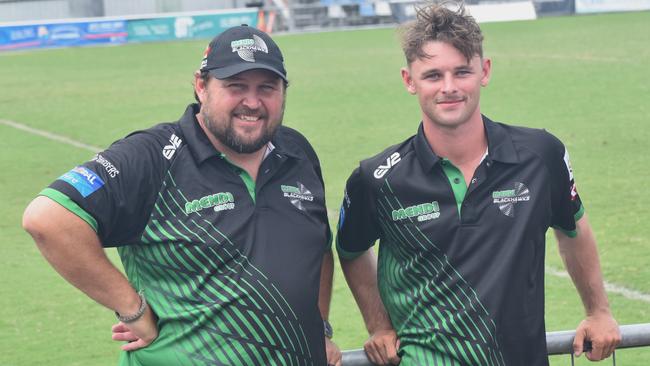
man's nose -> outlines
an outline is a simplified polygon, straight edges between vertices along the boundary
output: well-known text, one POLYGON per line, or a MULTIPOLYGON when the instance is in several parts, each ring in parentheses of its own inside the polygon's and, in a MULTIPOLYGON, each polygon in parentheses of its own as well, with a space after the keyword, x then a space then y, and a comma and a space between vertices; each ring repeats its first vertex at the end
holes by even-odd
POLYGON ((446 94, 452 94, 457 92, 457 88, 453 75, 448 74, 446 75, 445 75, 443 79, 442 92, 446 94))
POLYGON ((256 92, 251 92, 247 93, 242 102, 243 105, 248 108, 253 109, 258 109, 261 105, 261 100, 259 96, 258 96, 256 92))

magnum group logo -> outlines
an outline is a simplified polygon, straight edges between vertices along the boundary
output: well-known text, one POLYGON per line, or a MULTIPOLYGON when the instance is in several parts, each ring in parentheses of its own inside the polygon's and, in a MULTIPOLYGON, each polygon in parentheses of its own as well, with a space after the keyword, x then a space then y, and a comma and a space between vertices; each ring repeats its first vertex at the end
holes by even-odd
POLYGON ((508 217, 514 217, 515 215, 514 205, 523 202, 530 201, 530 192, 528 188, 525 184, 518 182, 514 182, 514 189, 511 189, 499 191, 495 191, 492 193, 493 203, 497 204, 501 212, 508 217))
POLYGON ((266 53, 268 53, 268 48, 266 44, 263 39, 256 35, 253 35, 253 39, 243 39, 232 41, 231 44, 232 52, 236 52, 240 58, 246 61, 251 62, 255 62, 254 52, 259 51, 266 53))
POLYGON ((431 202, 423 203, 395 210, 392 211, 392 221, 399 221, 411 218, 416 217, 418 222, 421 222, 439 218, 440 216, 440 210, 439 205, 437 201, 433 201, 431 202))
POLYGON ((199 199, 194 200, 185 203, 185 213, 189 215, 191 213, 200 211, 204 209, 214 207, 214 211, 217 212, 225 210, 231 210, 235 208, 234 195, 230 192, 221 192, 205 196, 204 196, 199 199))
POLYGON ((292 205, 301 210, 305 212, 305 208, 303 202, 306 201, 310 202, 313 201, 314 197, 310 190, 301 183, 297 181, 297 186, 281 185, 281 189, 283 193, 283 196, 289 199, 292 205))

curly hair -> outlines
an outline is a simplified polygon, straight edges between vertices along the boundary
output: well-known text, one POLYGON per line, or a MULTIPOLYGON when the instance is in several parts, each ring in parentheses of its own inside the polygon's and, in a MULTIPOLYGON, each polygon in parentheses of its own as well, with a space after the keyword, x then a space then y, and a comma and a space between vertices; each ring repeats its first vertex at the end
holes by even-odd
POLYGON ((430 57, 423 50, 423 46, 429 41, 438 41, 447 43, 451 45, 464 55, 468 62, 475 56, 483 57, 482 44, 483 36, 479 26, 474 18, 468 14, 463 4, 456 2, 445 1, 441 3, 435 3, 425 6, 416 8, 416 19, 404 25, 400 30, 402 48, 409 66, 415 59, 421 59, 430 57), (458 10, 451 10, 455 6, 458 10))

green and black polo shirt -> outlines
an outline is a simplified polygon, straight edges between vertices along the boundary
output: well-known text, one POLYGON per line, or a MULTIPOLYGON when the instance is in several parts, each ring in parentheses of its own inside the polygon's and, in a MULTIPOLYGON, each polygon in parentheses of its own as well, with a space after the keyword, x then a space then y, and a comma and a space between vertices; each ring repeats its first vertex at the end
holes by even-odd
POLYGON ((243 170, 233 165, 213 147, 195 119, 198 105, 190 105, 179 122, 163 124, 127 136, 93 158, 62 176, 41 193, 72 211, 94 228, 105 247, 117 247, 128 277, 135 289, 144 290, 147 300, 159 318, 160 337, 145 349, 121 354, 121 365, 326 365, 323 326, 318 307, 320 270, 324 253, 329 250, 331 239, 324 199, 324 188, 318 159, 306 139, 294 130, 280 126, 272 141, 272 149, 263 161, 256 182, 243 170))
POLYGON ((378 271, 380 294, 401 341, 402 365, 538 366, 547 364, 544 317, 544 275, 545 233, 549 227, 555 227, 575 237, 576 222, 584 212, 576 190, 567 152, 560 140, 545 131, 496 123, 483 117, 488 143, 488 153, 467 185, 460 170, 448 160, 434 154, 424 135, 422 125, 416 135, 361 163, 348 180, 338 226, 337 249, 342 258, 353 258, 371 247, 376 239, 380 239, 378 271))

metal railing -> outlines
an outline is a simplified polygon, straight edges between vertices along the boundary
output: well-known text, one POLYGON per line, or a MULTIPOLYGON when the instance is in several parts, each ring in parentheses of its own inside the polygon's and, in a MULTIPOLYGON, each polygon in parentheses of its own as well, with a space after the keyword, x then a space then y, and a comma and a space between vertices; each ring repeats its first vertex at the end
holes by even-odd
MULTIPOLYGON (((650 323, 643 324, 638 324, 624 325, 620 326, 620 330, 622 338, 621 342, 616 349, 650 346, 650 323)), ((552 355, 573 354, 573 341, 575 334, 575 330, 567 331, 547 332, 546 335, 548 355, 552 355)), ((346 366, 375 366, 367 358, 362 348, 355 350, 349 350, 343 352, 342 364, 346 366)))

